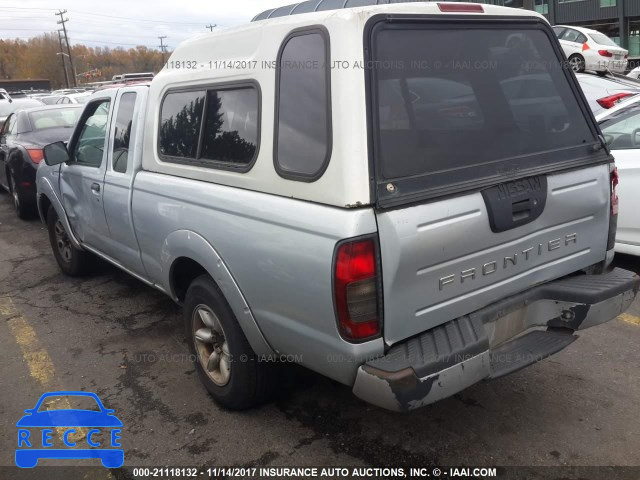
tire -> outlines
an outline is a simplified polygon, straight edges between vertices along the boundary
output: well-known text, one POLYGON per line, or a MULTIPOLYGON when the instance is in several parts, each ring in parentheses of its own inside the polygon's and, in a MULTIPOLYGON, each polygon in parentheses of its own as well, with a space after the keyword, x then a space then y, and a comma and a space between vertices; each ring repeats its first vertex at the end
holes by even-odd
POLYGON ((47 215, 47 225, 51 247, 57 262, 60 268, 65 274, 73 277, 83 275, 91 271, 94 264, 94 257, 88 252, 78 249, 72 245, 67 233, 54 208, 50 205, 47 215))
POLYGON ((29 205, 19 187, 12 173, 8 173, 8 182, 13 201, 16 214, 20 219, 25 220, 33 218, 36 212, 33 205, 29 205))
POLYGON ((251 408, 266 402, 272 398, 276 384, 276 368, 272 363, 260 362, 251 347, 226 300, 214 281, 207 275, 202 275, 194 280, 187 290, 184 308, 185 327, 190 349, 195 359, 195 367, 201 381, 217 403, 229 409, 240 410, 251 408))
POLYGON ((572 54, 568 59, 569 64, 572 70, 577 73, 583 73, 585 70, 585 61, 583 56, 578 54, 572 54))

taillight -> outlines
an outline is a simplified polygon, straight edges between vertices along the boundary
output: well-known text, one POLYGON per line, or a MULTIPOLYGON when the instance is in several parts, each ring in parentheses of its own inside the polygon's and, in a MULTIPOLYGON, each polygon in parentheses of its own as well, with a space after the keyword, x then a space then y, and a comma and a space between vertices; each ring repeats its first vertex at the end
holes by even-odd
POLYGON ((612 57, 613 55, 613 53, 612 53, 607 50, 598 50, 599 55, 606 57, 612 57))
POLYGON ((438 6, 441 12, 465 12, 484 13, 484 10, 481 4, 467 3, 438 3, 438 6))
POLYGON ((603 107, 603 108, 607 109, 611 108, 618 103, 619 103, 625 98, 634 94, 628 92, 624 92, 601 98, 597 100, 597 103, 603 107))
POLYGON ((617 227, 617 219, 619 206, 619 202, 617 192, 617 186, 619 182, 618 170, 612 162, 610 169, 610 188, 611 192, 610 209, 610 217, 608 237, 607 246, 607 250, 612 250, 615 246, 615 239, 617 227))
POLYGON ((379 304, 379 289, 376 244, 372 238, 348 241, 339 245, 336 253, 334 277, 334 290, 336 310, 339 329, 341 334, 345 339, 359 341, 379 335, 380 331, 379 304))
POLYGON ((44 158, 43 150, 41 149, 27 149, 27 152, 30 158, 33 163, 39 164, 44 158))

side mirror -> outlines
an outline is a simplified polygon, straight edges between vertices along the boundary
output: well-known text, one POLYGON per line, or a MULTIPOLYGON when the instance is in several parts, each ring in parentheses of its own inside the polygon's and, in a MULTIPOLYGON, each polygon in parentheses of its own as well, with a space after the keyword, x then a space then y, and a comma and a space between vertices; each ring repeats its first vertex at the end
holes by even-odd
POLYGON ((45 146, 43 150, 45 163, 49 166, 53 166, 61 164, 66 162, 70 159, 68 151, 65 142, 59 141, 45 146))

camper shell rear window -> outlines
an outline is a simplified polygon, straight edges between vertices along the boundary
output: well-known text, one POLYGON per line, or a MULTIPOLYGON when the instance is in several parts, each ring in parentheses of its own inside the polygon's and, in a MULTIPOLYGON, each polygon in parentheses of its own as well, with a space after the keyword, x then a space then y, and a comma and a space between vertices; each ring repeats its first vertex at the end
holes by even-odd
POLYGON ((502 181, 608 160, 608 155, 600 146, 597 127, 562 57, 551 27, 534 18, 528 19, 484 17, 483 19, 415 16, 398 18, 386 16, 370 20, 365 35, 368 71, 368 93, 373 165, 375 169, 375 192, 378 206, 385 207, 490 186, 502 181))

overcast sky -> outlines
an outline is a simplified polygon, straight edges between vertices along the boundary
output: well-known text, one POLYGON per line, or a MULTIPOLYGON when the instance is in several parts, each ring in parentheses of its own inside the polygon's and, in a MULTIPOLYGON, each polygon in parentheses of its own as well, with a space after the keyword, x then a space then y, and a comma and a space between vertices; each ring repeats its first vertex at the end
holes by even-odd
POLYGON ((258 13, 269 8, 295 3, 295 0, 158 0, 151 1, 121 0, 1 0, 0 5, 0 39, 17 38, 25 39, 61 28, 55 22, 60 18, 54 15, 57 9, 66 9, 67 28, 71 44, 80 43, 89 46, 102 46, 130 48, 139 45, 156 48, 159 44, 158 36, 168 36, 164 41, 172 50, 185 38, 207 31, 204 26, 217 23, 219 29, 247 22, 258 13))

